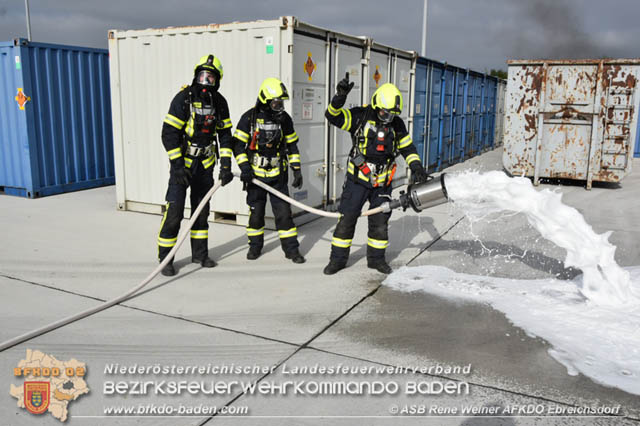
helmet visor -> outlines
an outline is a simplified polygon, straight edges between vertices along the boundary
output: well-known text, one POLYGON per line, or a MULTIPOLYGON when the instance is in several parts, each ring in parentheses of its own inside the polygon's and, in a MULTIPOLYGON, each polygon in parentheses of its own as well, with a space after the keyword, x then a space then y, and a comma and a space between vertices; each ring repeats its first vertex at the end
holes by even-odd
POLYGON ((394 114, 390 111, 386 109, 380 108, 377 113, 378 117, 381 121, 385 123, 389 123, 393 120, 394 114))
POLYGON ((196 83, 201 85, 210 86, 215 86, 216 82, 217 79, 215 74, 211 71, 206 70, 202 70, 197 74, 196 79, 196 83))
POLYGON ((272 111, 279 113, 283 112, 285 108, 284 107, 284 102, 281 98, 276 98, 269 101, 269 105, 272 111))

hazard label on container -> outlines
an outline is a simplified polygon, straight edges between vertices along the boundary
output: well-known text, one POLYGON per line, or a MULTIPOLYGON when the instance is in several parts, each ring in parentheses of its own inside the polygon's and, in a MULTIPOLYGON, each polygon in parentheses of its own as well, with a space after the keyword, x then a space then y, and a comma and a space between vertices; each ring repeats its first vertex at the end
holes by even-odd
POLYGON ((308 76, 308 80, 312 82, 312 77, 316 69, 316 65, 312 59, 312 53, 308 51, 308 55, 307 59, 304 64, 304 71, 308 76))
POLYGON ((379 84, 380 79, 381 81, 382 75, 379 71, 379 66, 376 65, 376 69, 373 77, 377 88, 379 85, 379 84))
POLYGON ((302 119, 305 120, 312 120, 313 118, 313 103, 311 102, 304 102, 302 105, 302 119))
POLYGON ((17 96, 14 98, 17 102, 21 111, 25 109, 25 104, 32 99, 30 97, 25 95, 22 88, 18 88, 17 91, 17 96))

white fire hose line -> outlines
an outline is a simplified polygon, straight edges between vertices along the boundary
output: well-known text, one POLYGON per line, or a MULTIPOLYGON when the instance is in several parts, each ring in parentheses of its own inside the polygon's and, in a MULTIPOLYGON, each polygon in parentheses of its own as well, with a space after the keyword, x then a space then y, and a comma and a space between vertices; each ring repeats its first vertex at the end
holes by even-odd
MULTIPOLYGON (((217 182, 208 192, 192 214, 186 229, 181 234, 178 238, 176 244, 161 263, 139 284, 122 295, 94 307, 73 315, 54 322, 24 334, 11 339, 0 344, 0 352, 39 336, 102 311, 130 299, 152 281, 169 262, 183 243, 204 206, 221 186, 221 182, 217 182)), ((305 205, 263 183, 256 179, 253 179, 253 183, 295 206, 306 211, 317 215, 334 218, 339 218, 341 214, 333 212, 328 212, 311 207, 305 205)), ((360 216, 367 216, 378 213, 383 211, 383 206, 366 211, 360 216)))

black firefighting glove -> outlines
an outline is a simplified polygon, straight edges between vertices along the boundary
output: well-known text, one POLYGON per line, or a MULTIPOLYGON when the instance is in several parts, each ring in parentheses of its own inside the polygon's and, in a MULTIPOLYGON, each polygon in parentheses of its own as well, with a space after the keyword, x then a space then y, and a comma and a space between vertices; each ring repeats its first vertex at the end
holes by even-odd
POLYGON ((224 186, 231 182, 233 179, 233 174, 231 171, 230 167, 226 166, 221 166, 220 168, 219 179, 221 182, 222 186, 224 186))
POLYGON ((298 167, 293 169, 294 179, 292 185, 294 188, 299 189, 302 187, 303 183, 303 179, 301 171, 298 167))
POLYGON ((342 108, 346 102, 347 96, 350 91, 354 86, 354 82, 349 83, 348 73, 346 73, 346 77, 338 83, 337 88, 336 87, 337 92, 335 96, 331 99, 331 104, 333 108, 338 109, 342 108))
POLYGON ((171 171, 175 181, 175 183, 186 186, 190 185, 191 175, 191 170, 185 167, 184 157, 180 157, 174 160, 171 160, 171 171))
POLYGON ((344 79, 341 80, 337 85, 337 95, 340 96, 347 96, 354 86, 355 82, 349 82, 349 73, 347 72, 344 79))
POLYGON ((254 176, 253 173, 251 166, 247 164, 242 167, 241 168, 241 172, 240 179, 243 183, 243 190, 246 190, 248 185, 250 184, 254 176))
POLYGON ((417 184, 426 182, 429 180, 429 176, 422 165, 422 164, 417 161, 411 163, 410 167, 412 174, 413 182, 417 184))

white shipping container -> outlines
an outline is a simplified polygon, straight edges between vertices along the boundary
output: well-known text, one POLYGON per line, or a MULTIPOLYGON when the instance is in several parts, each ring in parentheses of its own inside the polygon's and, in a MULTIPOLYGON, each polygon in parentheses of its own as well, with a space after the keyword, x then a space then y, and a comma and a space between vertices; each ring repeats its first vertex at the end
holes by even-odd
MULTIPOLYGON (((291 188, 293 198, 313 207, 333 208, 339 199, 346 170, 346 158, 352 143, 348 133, 331 126, 324 117, 325 110, 335 91, 336 84, 347 72, 356 84, 348 99, 346 107, 368 103, 377 86, 390 81, 398 86, 404 97, 403 116, 411 134, 410 107, 413 103, 413 81, 416 53, 380 45, 365 37, 350 36, 305 24, 292 17, 282 17, 276 20, 128 31, 114 30, 109 32, 110 71, 113 115, 117 202, 119 209, 161 214, 169 173, 169 163, 161 141, 162 124, 171 100, 183 84, 191 84, 194 64, 202 56, 211 52, 221 60, 224 70, 220 91, 227 99, 234 128, 242 113, 255 104, 259 86, 265 77, 276 77, 282 80, 290 92, 291 100, 285 103, 299 136, 304 186, 299 190, 291 188)), ((232 183, 219 190, 212 199, 210 220, 228 220, 243 225, 247 224, 249 211, 245 201, 246 195, 239 180, 235 178, 232 183)), ((406 182, 406 167, 400 158, 395 186, 406 182)), ((269 206, 267 212, 267 226, 273 228, 273 217, 269 206)), ((301 213, 295 207, 294 214, 301 213)))

